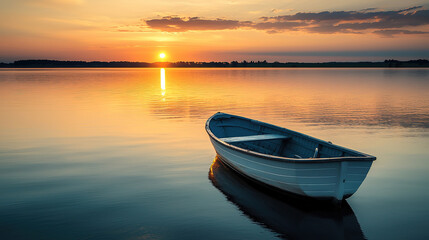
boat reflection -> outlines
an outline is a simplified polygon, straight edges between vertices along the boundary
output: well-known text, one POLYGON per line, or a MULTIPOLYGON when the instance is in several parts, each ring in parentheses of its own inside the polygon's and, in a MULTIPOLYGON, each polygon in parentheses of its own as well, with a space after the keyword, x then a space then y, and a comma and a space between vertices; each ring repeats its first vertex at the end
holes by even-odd
POLYGON ((353 210, 345 201, 340 209, 325 204, 321 205, 314 202, 308 202, 288 196, 273 197, 267 190, 261 188, 235 172, 226 166, 216 157, 210 168, 209 177, 213 185, 223 193, 229 201, 236 205, 245 215, 255 222, 279 234, 280 237, 287 239, 366 239, 363 233, 353 210))

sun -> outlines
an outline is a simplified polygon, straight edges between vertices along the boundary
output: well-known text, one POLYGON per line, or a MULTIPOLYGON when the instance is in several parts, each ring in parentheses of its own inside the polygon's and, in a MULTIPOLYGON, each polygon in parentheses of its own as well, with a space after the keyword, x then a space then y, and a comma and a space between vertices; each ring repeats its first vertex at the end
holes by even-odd
POLYGON ((160 53, 159 56, 162 60, 163 59, 166 57, 166 54, 164 53, 160 53))

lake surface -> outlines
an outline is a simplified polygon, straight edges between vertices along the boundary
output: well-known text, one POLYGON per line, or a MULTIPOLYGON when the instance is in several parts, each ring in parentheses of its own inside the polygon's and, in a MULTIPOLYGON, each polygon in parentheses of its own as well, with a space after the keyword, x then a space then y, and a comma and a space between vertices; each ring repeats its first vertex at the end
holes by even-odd
POLYGON ((429 69, 424 69, 0 69, 0 239, 298 239, 314 238, 345 239, 429 239, 429 176, 429 69), (240 115, 275 124, 372 155, 377 157, 366 179, 358 190, 340 210, 318 209, 292 200, 276 197, 246 182, 219 163, 204 128, 205 120, 218 111, 240 115))

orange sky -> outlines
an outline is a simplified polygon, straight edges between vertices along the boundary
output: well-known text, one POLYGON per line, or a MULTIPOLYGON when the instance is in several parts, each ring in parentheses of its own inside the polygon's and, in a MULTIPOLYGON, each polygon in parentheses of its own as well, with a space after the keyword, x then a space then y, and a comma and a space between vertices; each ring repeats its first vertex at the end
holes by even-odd
POLYGON ((293 1, 254 0, 242 1, 227 0, 201 1, 192 0, 176 1, 160 0, 151 2, 134 0, 115 1, 111 0, 17 0, 0 2, 0 61, 8 62, 21 59, 93 60, 108 61, 143 61, 150 62, 159 61, 159 52, 166 52, 166 61, 225 61, 240 60, 297 61, 338 61, 383 60, 387 58, 404 59, 429 58, 429 9, 429 1, 372 0, 350 1, 329 0, 325 1, 311 1, 307 0, 293 1))

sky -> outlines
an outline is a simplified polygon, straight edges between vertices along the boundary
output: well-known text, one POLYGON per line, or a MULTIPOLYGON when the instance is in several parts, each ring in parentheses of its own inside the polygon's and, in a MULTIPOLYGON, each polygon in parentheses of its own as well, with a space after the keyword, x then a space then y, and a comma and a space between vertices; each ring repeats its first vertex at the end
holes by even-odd
POLYGON ((0 62, 9 62, 25 59, 45 59, 99 61, 132 61, 153 62, 160 61, 159 54, 163 52, 166 56, 165 61, 270 61, 293 62, 358 61, 381 61, 385 59, 407 60, 424 58, 429 59, 429 0, 419 1, 387 0, 327 0, 321 1, 299 0, 215 0, 207 1, 185 0, 159 0, 153 1, 129 0, 0 0, 0 62))

